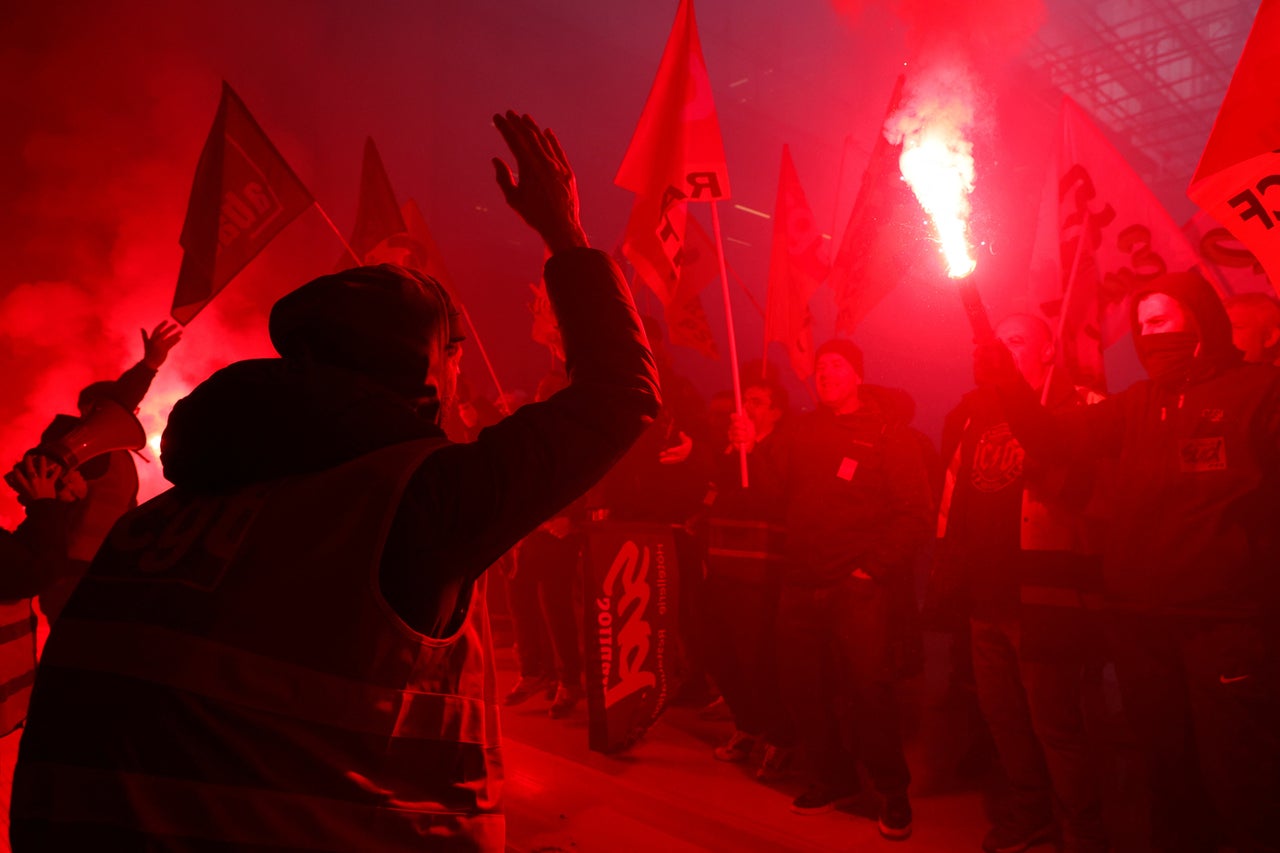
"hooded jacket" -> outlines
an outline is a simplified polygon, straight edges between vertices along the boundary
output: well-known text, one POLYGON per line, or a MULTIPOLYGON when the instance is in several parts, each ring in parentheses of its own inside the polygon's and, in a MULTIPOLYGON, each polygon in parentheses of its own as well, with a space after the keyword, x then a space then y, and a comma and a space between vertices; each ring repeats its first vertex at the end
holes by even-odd
POLYGON ((1029 451, 1060 459, 1107 457, 1115 460, 1114 494, 1107 496, 1113 510, 1103 550, 1104 589, 1113 606, 1152 612, 1228 618, 1247 617, 1276 609, 1279 578, 1275 570, 1278 548, 1274 514, 1280 492, 1280 370, 1268 365, 1246 365, 1232 344, 1230 323, 1220 300, 1205 279, 1191 272, 1164 276, 1133 296, 1132 324, 1135 337, 1140 336, 1136 306, 1151 292, 1172 295, 1194 318, 1201 342, 1190 371, 1176 382, 1141 381, 1101 403, 1052 417, 1038 406, 1029 388, 1000 388, 1014 431, 1029 451))
POLYGON ((596 481, 650 423, 660 404, 655 367, 621 274, 605 253, 577 248, 553 256, 545 267, 548 292, 561 326, 571 385, 545 402, 525 407, 466 445, 449 445, 419 406, 371 376, 305 357, 239 362, 215 374, 175 407, 161 447, 167 476, 176 486, 121 520, 52 633, 35 689, 15 779, 12 836, 15 851, 155 846, 158 837, 292 849, 501 849, 501 762, 484 603, 476 580, 503 552, 596 481))

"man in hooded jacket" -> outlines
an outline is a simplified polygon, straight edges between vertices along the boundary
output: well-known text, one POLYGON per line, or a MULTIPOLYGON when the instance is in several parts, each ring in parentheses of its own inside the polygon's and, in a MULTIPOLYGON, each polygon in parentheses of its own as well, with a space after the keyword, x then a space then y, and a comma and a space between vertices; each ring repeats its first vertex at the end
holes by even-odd
POLYGON ((1212 851, 1220 843, 1233 843, 1241 851, 1280 851, 1280 825, 1273 818, 1280 795, 1280 627, 1280 586, 1275 509, 1280 487, 1280 371, 1271 366, 1243 364, 1222 302, 1199 273, 1189 272, 1164 275, 1133 295, 1131 319, 1136 348, 1149 378, 1098 404, 1052 415, 1040 407, 1002 344, 979 347, 974 368, 997 388, 1014 432, 1030 453, 1057 460, 1109 457, 1115 460, 1116 486, 1103 554, 1104 592, 1111 612, 1109 637, 1127 715, 1147 760, 1152 796, 1153 845, 1160 851, 1212 851))
POLYGON ((655 366, 625 283, 609 256, 586 247, 572 171, 555 135, 511 111, 494 121, 515 156, 519 178, 495 158, 498 181, 508 202, 543 238, 551 254, 544 275, 564 340, 570 386, 547 401, 525 407, 469 444, 449 444, 436 424, 440 403, 451 395, 457 368, 457 316, 444 289, 431 278, 391 265, 364 267, 317 279, 279 300, 272 310, 270 332, 281 359, 238 362, 217 373, 175 406, 162 446, 165 474, 176 486, 118 523, 48 640, 16 774, 11 838, 14 850, 393 850, 502 851, 501 753, 482 573, 498 556, 595 482, 651 422, 660 404, 655 366))

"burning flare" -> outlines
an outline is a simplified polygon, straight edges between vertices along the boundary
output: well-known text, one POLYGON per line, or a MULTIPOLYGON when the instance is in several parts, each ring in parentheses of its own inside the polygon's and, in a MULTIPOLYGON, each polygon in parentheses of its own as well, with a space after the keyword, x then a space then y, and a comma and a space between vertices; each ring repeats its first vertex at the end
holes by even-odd
POLYGON ((976 267, 968 238, 969 196, 973 189, 975 176, 971 142, 965 136, 973 122, 972 89, 964 71, 935 69, 908 84, 912 90, 907 102, 885 125, 885 137, 893 144, 901 143, 900 170, 922 207, 929 215, 938 234, 949 277, 958 279, 969 275, 976 267))

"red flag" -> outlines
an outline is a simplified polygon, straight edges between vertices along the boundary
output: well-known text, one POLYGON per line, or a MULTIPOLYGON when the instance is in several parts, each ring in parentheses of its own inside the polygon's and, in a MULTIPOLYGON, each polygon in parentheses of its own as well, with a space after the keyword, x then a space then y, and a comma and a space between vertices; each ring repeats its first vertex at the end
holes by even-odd
POLYGON ((230 87, 224 82, 218 111, 198 163, 180 242, 184 252, 171 313, 179 324, 188 324, 285 226, 314 203, 313 198, 230 87))
POLYGON ((697 33, 692 0, 681 1, 652 89, 614 183, 637 194, 623 243, 623 251, 641 278, 665 306, 672 302, 679 288, 680 255, 685 239, 688 201, 712 201, 729 198, 729 183, 718 119, 697 33))
MULTIPOLYGON (((835 333, 850 336, 862 320, 915 265, 921 256, 921 245, 928 245, 930 262, 937 263, 937 254, 926 241, 929 237, 924 221, 925 214, 906 183, 901 178, 899 163, 901 144, 891 144, 884 135, 883 124, 877 128, 876 137, 853 209, 831 268, 829 282, 834 292, 836 307, 835 333)), ((905 79, 900 76, 895 84, 886 113, 886 119, 897 111, 905 79)))
POLYGON ((765 320, 765 345, 772 341, 781 342, 787 349, 791 365, 798 378, 805 379, 813 372, 812 315, 809 306, 811 297, 829 271, 827 248, 797 175, 788 146, 784 144, 774 216, 774 228, 767 288, 767 308, 765 320))
MULTIPOLYGON (((348 244, 365 265, 386 262, 405 264, 398 258, 404 253, 403 238, 409 231, 373 138, 366 138, 364 149, 356 217, 348 244)), ((350 256, 344 253, 338 264, 345 269, 352 264, 350 256)))
POLYGON ((712 360, 719 360, 718 351, 700 295, 701 291, 720 274, 715 244, 694 217, 688 217, 685 244, 681 253, 677 288, 671 301, 663 308, 671 343, 691 348, 712 360))
POLYGON ((1028 302, 1054 326, 1062 328, 1058 359, 1075 383, 1103 391, 1105 385, 1102 351, 1129 331, 1128 297, 1136 288, 1165 273, 1198 267, 1199 259, 1189 240, 1134 171, 1074 101, 1064 97, 1058 147, 1052 156, 1041 200, 1039 226, 1033 248, 1028 283, 1028 302))
POLYGON ((1213 270, 1222 284, 1225 296, 1253 292, 1272 292, 1272 287, 1261 263, 1248 248, 1244 245, 1228 230, 1207 213, 1200 209, 1181 229, 1192 243, 1206 265, 1213 270))
POLYGON ((406 243, 409 253, 404 261, 392 261, 427 274, 442 284, 456 303, 462 305, 455 284, 443 262, 440 251, 416 202, 410 198, 401 209, 407 228, 408 239, 406 243))
POLYGON ((1188 191, 1188 196, 1239 239, 1258 258, 1274 286, 1280 279, 1280 191, 1280 108, 1275 95, 1275 69, 1280 47, 1280 1, 1263 0, 1188 191))

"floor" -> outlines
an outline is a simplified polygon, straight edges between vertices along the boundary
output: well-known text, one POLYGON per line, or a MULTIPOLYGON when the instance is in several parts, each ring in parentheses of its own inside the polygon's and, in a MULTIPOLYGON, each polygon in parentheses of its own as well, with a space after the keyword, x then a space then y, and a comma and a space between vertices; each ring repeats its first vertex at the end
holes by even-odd
MULTIPOLYGON (((710 752, 732 732, 731 722, 700 719, 697 706, 672 706, 639 743, 623 755, 607 756, 588 751, 585 703, 566 720, 551 720, 547 714, 548 703, 539 696, 518 707, 502 709, 507 768, 508 850, 523 853, 620 851, 842 851, 851 850, 978 851, 989 825, 987 792, 999 787, 998 770, 965 780, 955 772, 922 771, 923 766, 956 765, 960 757, 945 745, 962 743, 967 724, 936 702, 907 694, 903 702, 925 710, 910 722, 909 761, 913 768, 914 837, 904 845, 880 838, 874 818, 875 803, 869 796, 832 813, 802 817, 789 812, 789 801, 805 787, 799 775, 768 786, 755 781, 747 766, 714 761, 710 752)), ((500 654, 500 689, 505 692, 517 677, 509 654, 500 654)), ((1116 850, 1139 851, 1144 846, 1130 840, 1116 850)), ((1050 844, 1035 850, 1052 851, 1050 844)))

